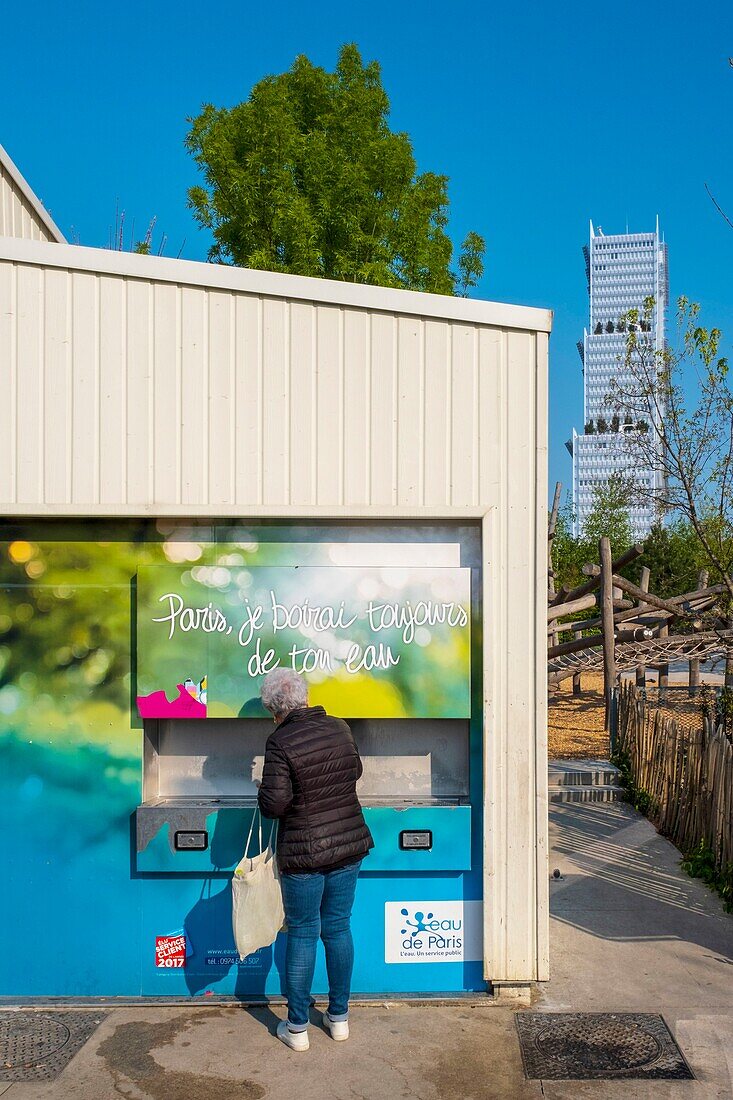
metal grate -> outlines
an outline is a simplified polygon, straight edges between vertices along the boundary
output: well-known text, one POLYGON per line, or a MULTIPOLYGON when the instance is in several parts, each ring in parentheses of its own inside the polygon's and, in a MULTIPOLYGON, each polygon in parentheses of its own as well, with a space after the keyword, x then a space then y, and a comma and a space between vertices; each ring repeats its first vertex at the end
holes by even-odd
POLYGON ((583 1080, 636 1078, 655 1079, 693 1079, 694 1076, 662 1017, 655 1014, 627 1013, 521 1013, 515 1016, 525 1073, 528 1079, 562 1080, 569 1079, 583 1080))
POLYGON ((90 1037, 107 1013, 74 1011, 45 1012, 35 1011, 1 1011, 0 1016, 0 1081, 7 1082, 55 1079, 90 1037))

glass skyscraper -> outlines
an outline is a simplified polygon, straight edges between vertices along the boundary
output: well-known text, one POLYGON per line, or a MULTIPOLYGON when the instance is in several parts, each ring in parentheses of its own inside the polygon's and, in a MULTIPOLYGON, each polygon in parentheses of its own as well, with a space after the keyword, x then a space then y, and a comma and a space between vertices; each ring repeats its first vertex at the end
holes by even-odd
MULTIPOLYGON (((589 326, 578 346, 583 364, 584 390, 584 427, 581 434, 574 429, 568 447, 573 457, 573 477, 574 535, 581 535, 594 501, 594 487, 607 483, 613 473, 630 474, 650 491, 661 487, 661 475, 630 458, 626 433, 654 428, 622 414, 618 416, 604 401, 614 377, 623 381, 626 334, 618 319, 630 308, 642 308, 645 297, 653 296, 656 302, 650 336, 655 349, 662 349, 665 344, 665 324, 669 293, 667 245, 660 240, 658 219, 654 232, 605 235, 600 226, 596 232, 591 222, 589 242, 584 249, 590 308, 589 326)), ((641 540, 647 535, 658 514, 653 500, 631 504, 629 511, 633 537, 641 540)))

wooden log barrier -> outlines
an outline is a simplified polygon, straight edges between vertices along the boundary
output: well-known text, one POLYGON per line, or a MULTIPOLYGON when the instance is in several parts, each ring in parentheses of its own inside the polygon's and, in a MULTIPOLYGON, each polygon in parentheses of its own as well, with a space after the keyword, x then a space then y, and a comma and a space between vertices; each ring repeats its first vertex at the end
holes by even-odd
MULTIPOLYGON (((696 695, 699 690, 700 684, 700 659, 693 658, 689 662, 688 692, 690 696, 696 695)), ((701 569, 698 576, 698 590, 703 589, 707 587, 709 574, 707 569, 701 569)))
POLYGON ((552 557, 552 543, 555 535, 558 515, 562 483, 558 480, 556 483, 554 496, 548 528, 548 599, 552 600, 556 597, 555 582, 555 572, 552 557))
MULTIPOLYGON (((581 673, 578 672, 573 675, 572 684, 572 692, 574 696, 579 696, 582 691, 581 673)), ((578 639, 582 637, 581 629, 574 631, 574 638, 578 639)))
MULTIPOLYGON (((576 599, 588 594, 599 587, 600 567, 594 566, 595 572, 589 581, 571 590, 561 590, 556 598, 556 603, 561 597, 563 602, 576 599)), ((618 558, 613 564, 613 570, 616 571, 622 568, 643 554, 643 545, 636 544, 618 558)), ((585 565, 582 572, 587 573, 585 565)))
MULTIPOLYGON (((658 666, 658 696, 660 704, 665 700, 669 681, 669 664, 665 662, 658 666)), ((658 637, 665 638, 669 636, 669 626, 665 623, 659 628, 658 637)))
POLYGON ((617 644, 640 641, 650 640, 654 635, 654 631, 647 627, 633 627, 616 631, 615 639, 617 644))
MULTIPOLYGON (((590 594, 572 601, 567 601, 561 604, 549 605, 547 613, 548 617, 548 621, 594 607, 596 603, 596 599, 594 594, 590 594)), ((559 629, 568 629, 564 624, 559 624, 559 629)))
MULTIPOLYGON (((646 668, 644 664, 640 664, 636 666, 635 674, 636 684, 637 688, 645 689, 646 685, 646 668)), ((648 592, 650 580, 650 570, 648 566, 643 566, 641 572, 640 587, 643 592, 648 592)), ((640 601, 638 606, 639 610, 643 610, 646 605, 644 602, 640 601)))

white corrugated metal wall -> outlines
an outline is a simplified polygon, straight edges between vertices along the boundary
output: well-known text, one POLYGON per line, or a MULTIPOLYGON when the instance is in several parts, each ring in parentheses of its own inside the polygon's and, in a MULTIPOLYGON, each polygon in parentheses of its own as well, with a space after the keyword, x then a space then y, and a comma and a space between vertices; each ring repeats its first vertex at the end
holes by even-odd
POLYGON ((486 861, 486 976, 495 981, 526 981, 547 977, 547 906, 545 684, 547 345, 551 315, 542 311, 26 241, 0 240, 0 425, 0 501, 6 514, 282 516, 485 517, 486 861))
POLYGON ((14 237, 34 240, 63 242, 64 238, 48 213, 34 194, 4 149, 0 145, 0 236, 14 237))

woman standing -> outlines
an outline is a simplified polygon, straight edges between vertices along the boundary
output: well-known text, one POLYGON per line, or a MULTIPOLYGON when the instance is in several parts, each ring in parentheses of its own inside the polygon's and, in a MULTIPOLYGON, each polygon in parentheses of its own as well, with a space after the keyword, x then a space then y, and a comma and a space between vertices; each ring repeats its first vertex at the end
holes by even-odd
POLYGON ((328 715, 322 706, 308 707, 306 682, 291 669, 276 669, 263 678, 261 700, 278 725, 267 741, 262 780, 257 799, 263 816, 280 819, 277 852, 287 929, 285 972, 288 1018, 277 1026, 277 1037, 293 1050, 304 1051, 310 1047, 307 1031, 318 938, 324 942, 329 988, 329 1005, 322 1022, 334 1040, 345 1040, 349 1037, 348 1006, 354 957, 350 920, 360 863, 374 844, 356 794, 356 783, 362 773, 362 764, 350 728, 345 721, 328 715))

